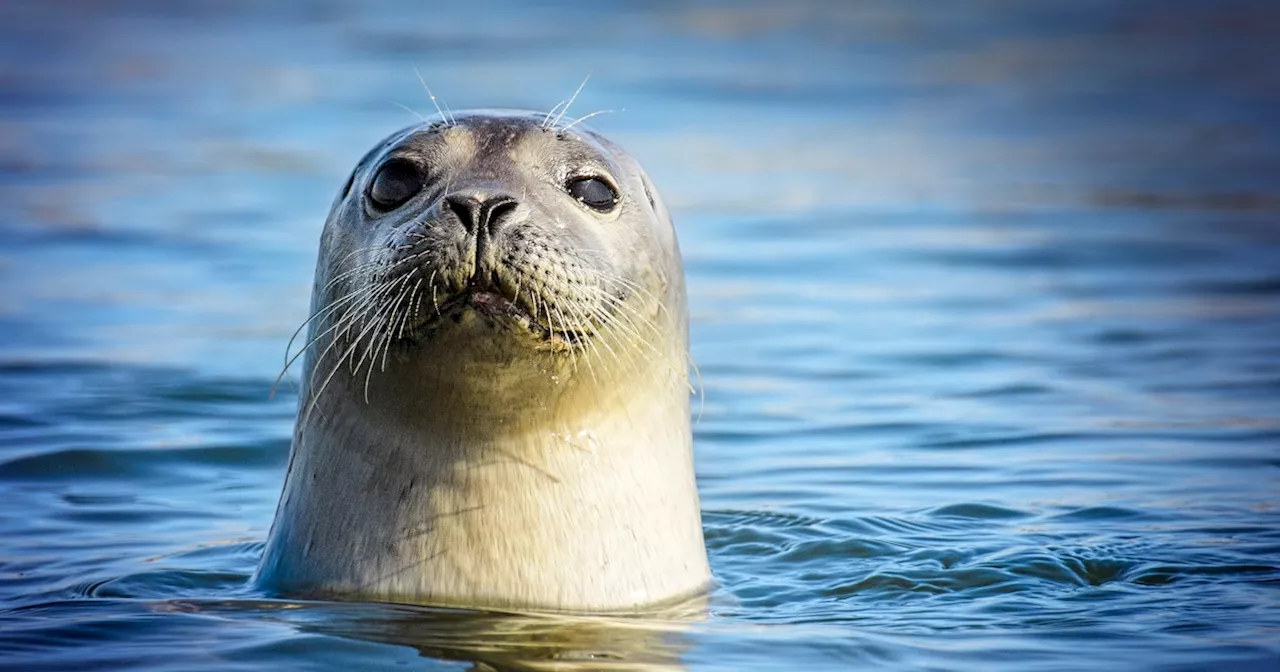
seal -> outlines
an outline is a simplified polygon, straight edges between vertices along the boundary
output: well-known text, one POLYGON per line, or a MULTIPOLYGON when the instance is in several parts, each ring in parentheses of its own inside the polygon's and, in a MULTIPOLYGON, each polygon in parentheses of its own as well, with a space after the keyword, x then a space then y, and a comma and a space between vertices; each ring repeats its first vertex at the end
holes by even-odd
POLYGON ((669 213, 639 163, 617 146, 582 124, 557 125, 546 114, 478 109, 393 133, 364 157, 333 205, 321 236, 295 431, 283 491, 255 581, 265 590, 291 595, 501 609, 592 613, 642 611, 703 593, 710 582, 694 473, 689 408, 687 311, 682 261, 669 213))

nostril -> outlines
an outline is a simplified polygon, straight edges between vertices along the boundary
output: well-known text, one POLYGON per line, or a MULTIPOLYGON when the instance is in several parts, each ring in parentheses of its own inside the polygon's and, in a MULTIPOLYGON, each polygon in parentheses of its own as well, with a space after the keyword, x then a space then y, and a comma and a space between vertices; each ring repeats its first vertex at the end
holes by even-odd
POLYGON ((482 199, 469 195, 456 194, 446 197, 445 203, 469 232, 476 233, 482 230, 491 235, 507 216, 514 212, 518 205, 518 201, 510 196, 498 195, 482 199))
POLYGON ((482 215, 483 203, 469 196, 452 195, 445 198, 446 206, 454 213, 467 231, 475 232, 482 215))
POLYGON ((487 229, 489 234, 493 234, 497 228, 501 226, 504 219, 513 213, 518 205, 518 201, 508 196, 496 196, 485 203, 485 212, 482 224, 487 229))

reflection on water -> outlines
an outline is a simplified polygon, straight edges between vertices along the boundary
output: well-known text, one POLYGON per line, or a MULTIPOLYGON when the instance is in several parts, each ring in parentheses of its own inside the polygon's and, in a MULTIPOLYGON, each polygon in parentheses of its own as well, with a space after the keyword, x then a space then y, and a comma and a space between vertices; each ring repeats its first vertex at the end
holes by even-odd
POLYGON ((307 634, 318 634, 412 648, 421 656, 449 661, 476 662, 474 669, 501 671, 532 670, 615 670, 622 672, 682 670, 681 657, 688 645, 679 617, 661 619, 584 617, 490 613, 399 605, 321 603, 239 600, 233 601, 177 600, 156 604, 155 610, 256 619, 289 626, 307 634))
POLYGON ((1272 669, 1279 663, 1280 507, 1280 191, 1280 12, 1265 2, 974 2, 557 4, 551 10, 501 2, 431 7, 391 0, 367 5, 141 2, 10 3, 0 8, 0 630, 0 667, 16 669, 750 669, 875 667, 949 669, 1272 669), (579 111, 620 110, 590 120, 643 161, 675 213, 688 270, 694 351, 706 392, 695 428, 705 528, 719 585, 705 620, 563 619, 381 605, 274 602, 249 587, 283 477, 295 400, 288 385, 269 397, 288 337, 305 317, 318 234, 332 196, 369 145, 431 107, 413 72, 415 64, 449 105, 548 109, 593 72, 579 111))

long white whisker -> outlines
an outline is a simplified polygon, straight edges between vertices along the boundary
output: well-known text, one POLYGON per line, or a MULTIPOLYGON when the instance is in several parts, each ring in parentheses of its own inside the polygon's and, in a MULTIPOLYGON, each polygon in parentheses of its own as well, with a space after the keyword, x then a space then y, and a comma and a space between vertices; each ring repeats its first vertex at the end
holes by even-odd
MULTIPOLYGON (((369 357, 369 364, 364 383, 364 397, 366 404, 369 403, 369 387, 373 371, 378 358, 377 353, 381 346, 380 338, 386 338, 390 332, 390 317, 394 315, 399 301, 394 298, 383 305, 372 318, 377 328, 369 345, 354 368, 357 375, 360 367, 363 363, 366 357, 369 357)), ((397 288, 406 286, 411 276, 407 274, 392 283, 397 288)), ((403 299, 403 295, 397 289, 394 293, 403 299)))
POLYGON ((405 105, 394 101, 391 103, 403 109, 416 116, 420 121, 424 123, 428 123, 428 119, 423 115, 419 112, 405 105))
POLYGON ((574 102, 591 77, 592 73, 589 72, 581 83, 577 88, 574 93, 568 100, 553 122, 552 127, 558 126, 560 122, 574 102))
POLYGON ((552 118, 567 101, 561 100, 547 113, 540 125, 541 128, 546 129, 550 127, 549 123, 552 118))
MULTIPOLYGON (((319 389, 313 393, 306 412, 303 416, 304 423, 311 413, 318 405, 320 399, 334 377, 342 367, 343 364, 361 343, 365 337, 378 323, 370 319, 364 328, 353 340, 337 359, 332 369, 321 385, 319 389)), ((342 332, 332 339, 331 343, 317 359, 313 369, 318 369, 324 358, 334 345, 340 342, 351 326, 360 320, 360 316, 356 315, 347 320, 348 315, 344 314, 343 321, 347 321, 348 325, 342 332)), ((388 283, 378 287, 371 293, 364 305, 373 307, 375 312, 382 297, 391 291, 392 285, 388 283)), ((365 309, 363 315, 369 315, 372 311, 365 309)), ((353 369, 352 375, 356 375, 353 369)), ((349 315, 352 309, 348 310, 349 315)))
POLYGON ((319 335, 313 337, 293 355, 289 354, 296 338, 303 328, 315 320, 336 310, 344 304, 359 299, 358 295, 367 290, 362 288, 332 302, 322 309, 317 311, 302 324, 295 331, 287 343, 283 368, 272 385, 271 394, 273 396, 279 383, 284 377, 294 362, 300 357, 322 336, 332 330, 332 327, 319 335))
MULTIPOLYGON (((599 385, 600 381, 592 361, 592 355, 599 357, 599 350, 595 343, 595 339, 589 336, 579 341, 579 343, 585 343, 590 348, 590 352, 584 349, 582 360, 586 363, 589 372, 594 382, 599 385)), ((591 325, 592 332, 596 330, 596 326, 584 313, 586 309, 575 302, 571 302, 570 310, 573 314, 573 319, 578 323, 585 323, 591 325)))
POLYGON ((419 69, 415 63, 414 68, 415 73, 421 84, 426 91, 442 120, 449 125, 456 125, 456 122, 448 115, 442 109, 436 97, 427 84, 419 69))
POLYGON ((625 111, 625 108, 617 110, 601 110, 587 114, 574 120, 559 130, 563 132, 584 121, 595 116, 603 114, 625 111))
MULTIPOLYGON (((636 319, 656 337, 659 333, 659 327, 651 321, 637 314, 634 307, 629 305, 621 299, 612 295, 606 291, 602 291, 601 296, 615 307, 615 314, 628 322, 631 326, 630 336, 638 343, 645 347, 683 380, 692 393, 698 392, 689 382, 687 366, 687 361, 683 366, 677 367, 669 358, 669 354, 655 347, 652 342, 640 334, 639 327, 634 320, 636 319)), ((626 285, 626 281, 620 278, 613 278, 619 282, 626 285)), ((642 293, 652 296, 650 292, 645 291, 642 293)), ((661 301, 654 301, 661 307, 661 301)), ((689 353, 685 353, 686 359, 689 353)))

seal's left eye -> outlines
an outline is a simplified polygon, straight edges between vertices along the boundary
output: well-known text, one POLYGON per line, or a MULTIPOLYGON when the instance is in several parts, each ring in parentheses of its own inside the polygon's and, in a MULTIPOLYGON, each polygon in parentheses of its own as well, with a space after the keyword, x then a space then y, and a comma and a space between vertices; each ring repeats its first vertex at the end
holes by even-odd
POLYGON ((380 167, 369 188, 368 195, 375 207, 385 211, 399 207, 420 191, 423 185, 423 173, 421 167, 415 162, 401 158, 393 158, 380 167))
POLYGON ((569 194, 579 201, 596 210, 604 212, 610 211, 617 205, 618 195, 608 183, 598 177, 580 177, 568 182, 567 189, 569 194))

